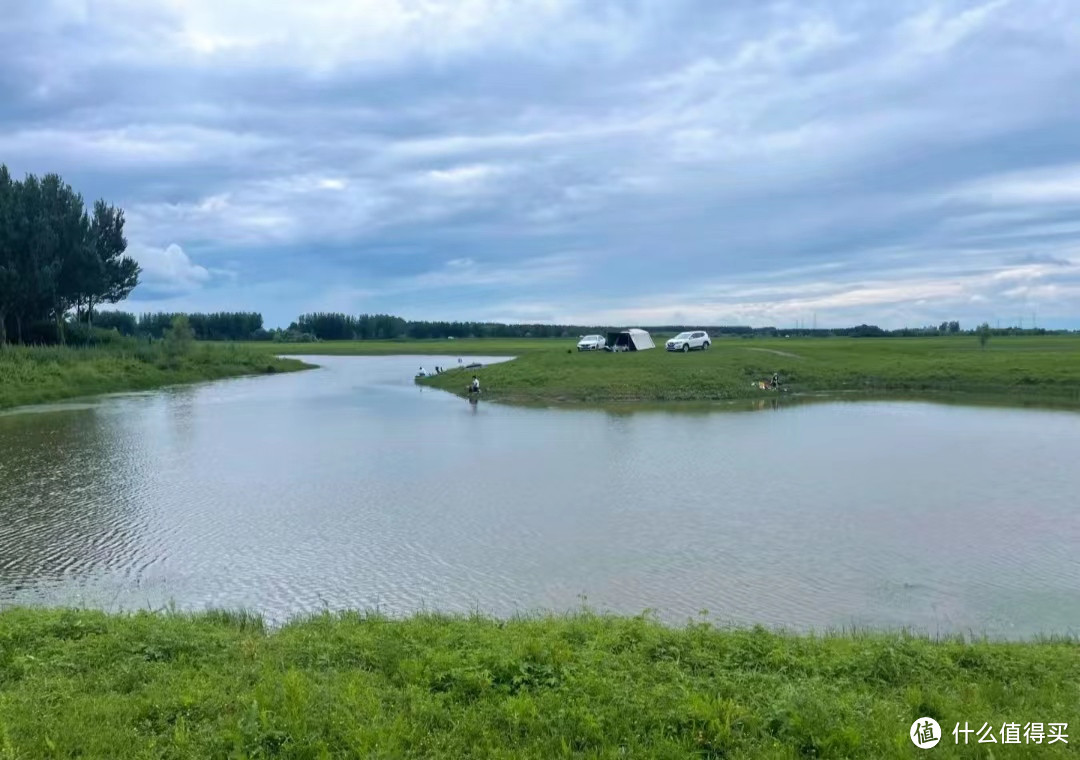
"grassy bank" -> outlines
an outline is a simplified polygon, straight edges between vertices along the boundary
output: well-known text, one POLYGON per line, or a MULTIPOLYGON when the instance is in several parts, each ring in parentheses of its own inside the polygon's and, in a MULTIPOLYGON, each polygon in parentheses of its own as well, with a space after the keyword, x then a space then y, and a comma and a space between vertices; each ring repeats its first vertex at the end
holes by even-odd
POLYGON ((176 384, 238 376, 296 370, 306 366, 298 360, 282 359, 267 353, 229 344, 195 344, 179 355, 170 354, 160 343, 151 345, 130 340, 112 345, 88 348, 76 347, 0 347, 0 409, 29 404, 41 403, 112 392, 143 390, 176 384))
MULTIPOLYGON (((966 397, 1080 408, 1080 337, 1034 337, 994 338, 984 350, 972 336, 925 339, 829 339, 717 340, 709 351, 675 355, 659 350, 625 354, 567 352, 574 341, 546 341, 541 349, 522 354, 516 361, 484 368, 480 372, 485 398, 524 403, 564 403, 620 401, 708 401, 825 393, 833 394, 922 395, 960 400, 966 397), (761 391, 753 382, 770 378, 775 372, 781 376, 782 392, 761 391)), ((461 394, 467 383, 461 373, 453 372, 421 382, 461 394)))
MULTIPOLYGON (((946 731, 934 757, 984 757, 983 745, 955 746, 951 731, 956 723, 1068 722, 1075 733, 1080 688, 1080 653, 1075 642, 965 643, 880 634, 811 637, 752 630, 718 630, 701 623, 674 630, 645 619, 591 616, 509 621, 422 616, 396 622, 357 615, 322 616, 269 632, 256 617, 229 614, 116 616, 95 612, 15 609, 0 613, 0 757, 169 758, 239 757, 506 758, 597 757, 680 758, 913 757, 908 731, 915 718, 934 717, 946 731)), ((1080 737, 1065 744, 1001 747, 1007 757, 1065 757, 1080 737)))

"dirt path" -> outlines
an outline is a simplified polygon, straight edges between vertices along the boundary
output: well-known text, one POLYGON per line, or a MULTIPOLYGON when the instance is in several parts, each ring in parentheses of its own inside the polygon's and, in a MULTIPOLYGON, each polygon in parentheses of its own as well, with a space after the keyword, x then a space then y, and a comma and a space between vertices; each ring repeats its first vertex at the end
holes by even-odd
POLYGON ((797 354, 772 349, 760 348, 746 348, 746 350, 763 352, 786 357, 802 359, 803 357, 797 354))

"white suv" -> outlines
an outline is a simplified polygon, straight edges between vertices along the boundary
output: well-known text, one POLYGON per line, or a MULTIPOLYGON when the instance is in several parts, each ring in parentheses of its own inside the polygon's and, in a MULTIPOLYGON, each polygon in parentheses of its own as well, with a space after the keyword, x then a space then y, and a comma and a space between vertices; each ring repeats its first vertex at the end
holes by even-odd
POLYGON ((703 331, 691 331, 682 333, 667 341, 666 346, 667 351, 679 351, 686 352, 696 349, 707 350, 710 346, 711 342, 707 333, 703 331))
POLYGON ((604 336, 598 335, 586 335, 578 342, 577 347, 578 351, 595 350, 599 350, 604 348, 606 344, 606 340, 604 336))

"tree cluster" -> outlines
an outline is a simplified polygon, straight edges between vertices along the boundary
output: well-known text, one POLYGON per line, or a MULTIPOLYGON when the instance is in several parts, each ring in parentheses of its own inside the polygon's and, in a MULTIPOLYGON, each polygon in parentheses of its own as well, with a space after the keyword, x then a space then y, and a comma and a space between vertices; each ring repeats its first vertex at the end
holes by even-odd
POLYGON ((576 336, 586 331, 598 331, 604 328, 541 324, 513 324, 449 321, 410 321, 395 316, 379 314, 363 314, 356 316, 339 313, 320 313, 303 314, 289 326, 289 330, 298 333, 311 335, 320 340, 413 339, 547 337, 565 337, 576 336))
MULTIPOLYGON (((353 315, 320 312, 300 316, 289 328, 292 332, 314 336, 318 340, 378 339, 407 339, 559 337, 572 337, 592 333, 602 333, 627 326, 605 326, 534 324, 515 324, 449 321, 410 321, 387 315, 353 315)), ((715 336, 766 337, 781 335, 808 337, 844 336, 849 337, 888 337, 895 334, 873 325, 862 325, 846 328, 780 330, 776 327, 722 326, 695 325, 640 325, 651 332, 663 334, 702 329, 715 336)))
MULTIPOLYGON (((175 317, 186 316, 187 324, 196 340, 253 340, 264 339, 263 318, 259 312, 229 312, 180 314, 159 312, 141 314, 130 334, 137 334, 161 339, 173 325, 175 317)), ((131 323, 135 321, 133 316, 129 315, 131 323)), ((128 318, 123 321, 128 325, 128 318)))
POLYGON ((90 322, 95 305, 122 301, 138 283, 139 268, 136 262, 125 255, 124 212, 99 199, 88 212, 81 196, 54 173, 39 178, 31 174, 21 181, 12 178, 6 166, 0 165, 0 346, 8 341, 9 335, 21 343, 25 332, 35 323, 50 321, 55 324, 56 338, 63 343, 65 316, 74 310, 76 321, 84 317, 90 322))
POLYGON ((319 313, 302 314, 289 328, 290 331, 310 334, 321 340, 376 339, 385 339, 407 337, 409 323, 401 318, 382 314, 353 316, 339 313, 319 313))

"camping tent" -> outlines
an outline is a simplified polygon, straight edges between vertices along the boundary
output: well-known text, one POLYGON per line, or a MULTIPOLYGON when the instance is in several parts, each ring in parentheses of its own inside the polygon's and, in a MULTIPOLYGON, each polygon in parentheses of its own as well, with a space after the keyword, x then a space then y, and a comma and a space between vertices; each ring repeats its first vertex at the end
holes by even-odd
POLYGON ((607 333, 607 347, 614 351, 637 351, 655 348, 655 344, 647 331, 640 329, 633 328, 620 331, 607 333))

